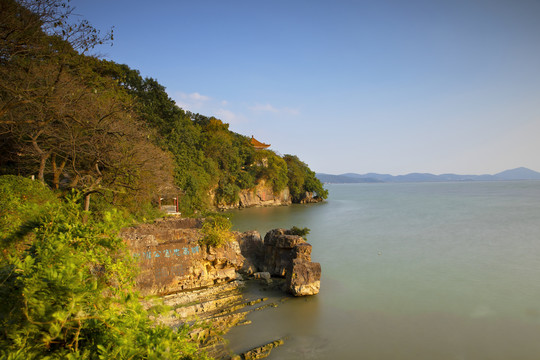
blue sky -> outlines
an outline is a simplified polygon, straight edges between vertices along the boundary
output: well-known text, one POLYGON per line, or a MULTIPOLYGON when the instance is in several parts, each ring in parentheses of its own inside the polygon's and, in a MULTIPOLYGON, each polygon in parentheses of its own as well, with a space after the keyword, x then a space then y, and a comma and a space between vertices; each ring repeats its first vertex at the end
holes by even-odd
POLYGON ((273 150, 297 155, 315 171, 328 173, 371 172, 398 174, 414 172, 483 174, 524 166, 540 172, 540 0, 458 0, 284 1, 278 0, 222 1, 175 1, 73 0, 74 11, 103 31, 114 26, 115 44, 97 49, 104 57, 139 70, 143 76, 155 78, 166 87, 170 96, 184 109, 219 118, 230 124, 230 129, 272 144, 273 150))

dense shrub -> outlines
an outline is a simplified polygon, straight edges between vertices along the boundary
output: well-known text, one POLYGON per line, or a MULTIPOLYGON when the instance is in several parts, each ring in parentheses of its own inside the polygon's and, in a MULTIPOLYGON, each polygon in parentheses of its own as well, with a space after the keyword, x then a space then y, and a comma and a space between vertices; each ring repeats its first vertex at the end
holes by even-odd
POLYGON ((202 239, 200 244, 215 247, 219 247, 235 239, 234 234, 230 231, 232 224, 230 220, 224 216, 220 215, 207 216, 203 224, 201 231, 204 235, 203 239, 202 239))
POLYGON ((40 182, 31 180, 20 176, 5 175, 0 177, 0 240, 4 248, 19 239, 20 240, 24 238, 24 234, 30 231, 41 215, 47 211, 51 206, 58 206, 60 202, 55 193, 46 186, 40 182))
POLYGON ((167 327, 154 325, 140 304, 137 296, 133 291, 134 263, 122 240, 114 235, 117 230, 117 216, 112 212, 105 213, 101 222, 90 221, 83 223, 79 199, 73 198, 62 204, 57 203, 46 208, 34 224, 32 242, 20 251, 10 252, 3 248, 4 258, 0 267, 0 358, 9 359, 206 359, 205 355, 198 354, 197 345, 189 341, 185 329, 175 331, 167 327))
POLYGON ((297 235, 305 238, 308 233, 309 235, 310 229, 306 227, 302 228, 296 227, 298 226, 293 226, 291 229, 287 230, 287 234, 293 235, 297 235))

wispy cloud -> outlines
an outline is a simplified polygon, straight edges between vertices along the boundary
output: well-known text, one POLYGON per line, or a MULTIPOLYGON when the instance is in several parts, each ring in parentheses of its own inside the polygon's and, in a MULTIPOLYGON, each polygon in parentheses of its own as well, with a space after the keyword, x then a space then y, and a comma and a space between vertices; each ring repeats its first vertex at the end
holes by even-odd
POLYGON ((210 97, 203 95, 197 92, 193 92, 195 93, 187 94, 187 96, 188 98, 193 100, 196 101, 206 101, 210 99, 210 97))
POLYGON ((197 92, 192 93, 176 92, 173 97, 174 100, 178 106, 186 110, 194 112, 200 112, 205 106, 208 102, 212 100, 209 96, 203 95, 197 92))
POLYGON ((245 116, 235 111, 231 110, 231 104, 226 100, 213 98, 209 96, 201 94, 197 92, 192 93, 176 92, 173 97, 177 105, 183 109, 195 113, 199 113, 208 116, 214 116, 227 123, 233 124, 247 121, 245 116))
POLYGON ((268 103, 264 104, 256 104, 252 106, 248 107, 251 111, 260 113, 263 112, 267 112, 277 114, 299 115, 300 113, 301 112, 297 109, 287 108, 289 107, 278 108, 268 103))
POLYGON ((279 111, 278 109, 271 105, 267 103, 268 104, 257 104, 253 106, 250 106, 249 109, 255 112, 267 112, 278 113, 279 111))
POLYGON ((240 116, 239 116, 230 110, 221 108, 216 111, 214 116, 218 118, 227 123, 236 123, 240 121, 241 121, 240 116))
POLYGON ((183 109, 195 113, 199 113, 208 116, 214 116, 229 124, 236 124, 250 122, 249 119, 253 119, 265 114, 272 116, 283 115, 295 116, 300 114, 300 110, 286 107, 277 107, 269 103, 256 103, 251 106, 245 104, 238 106, 240 104, 235 104, 223 99, 216 99, 210 96, 202 94, 198 92, 189 93, 183 92, 177 92, 172 96, 177 105, 183 109))

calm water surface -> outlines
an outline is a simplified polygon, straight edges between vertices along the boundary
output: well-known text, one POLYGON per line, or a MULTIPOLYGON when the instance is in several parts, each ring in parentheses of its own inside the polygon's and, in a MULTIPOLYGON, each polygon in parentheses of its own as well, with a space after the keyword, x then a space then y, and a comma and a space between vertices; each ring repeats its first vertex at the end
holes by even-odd
POLYGON ((524 182, 484 182, 329 185, 330 195, 327 203, 274 208, 259 208, 240 210, 231 213, 236 230, 259 230, 263 235, 272 228, 298 226, 312 229, 307 239, 313 246, 312 260, 321 263, 323 274, 320 294, 314 297, 290 299, 277 308, 251 314, 252 325, 234 328, 228 336, 232 349, 239 352, 277 338, 288 337, 285 345, 272 351, 271 359, 540 359, 540 181, 524 182))

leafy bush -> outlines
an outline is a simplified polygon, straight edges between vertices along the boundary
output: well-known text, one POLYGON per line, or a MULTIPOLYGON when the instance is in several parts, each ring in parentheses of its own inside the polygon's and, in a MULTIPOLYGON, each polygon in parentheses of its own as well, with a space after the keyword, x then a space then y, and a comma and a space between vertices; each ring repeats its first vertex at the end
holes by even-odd
POLYGON ((305 237, 308 233, 309 235, 310 229, 306 227, 302 228, 299 228, 295 226, 294 225, 291 229, 287 230, 287 234, 292 235, 297 235, 305 238, 305 237))
POLYGON ((23 177, 10 175, 0 176, 0 239, 3 248, 18 239, 22 240, 24 234, 29 232, 33 225, 39 218, 50 206, 59 206, 59 200, 53 191, 40 182, 31 180, 23 177))
POLYGON ((9 359, 206 359, 205 355, 198 354, 197 344, 188 341, 187 328, 176 331, 164 326, 154 326, 133 292, 134 263, 122 240, 114 235, 117 229, 115 214, 104 215, 104 221, 83 223, 77 197, 61 205, 49 207, 33 231, 33 242, 25 250, 15 253, 8 253, 0 267, 0 358, 9 359))
POLYGON ((216 191, 216 203, 221 204, 219 203, 228 204, 233 204, 237 202, 239 198, 238 193, 239 195, 240 188, 232 182, 227 182, 225 178, 224 180, 219 182, 219 185, 216 191))
POLYGON ((202 226, 201 231, 204 235, 203 239, 202 239, 200 244, 215 247, 219 247, 235 239, 234 234, 230 231, 232 224, 229 219, 224 216, 220 215, 213 215, 206 218, 202 226))

